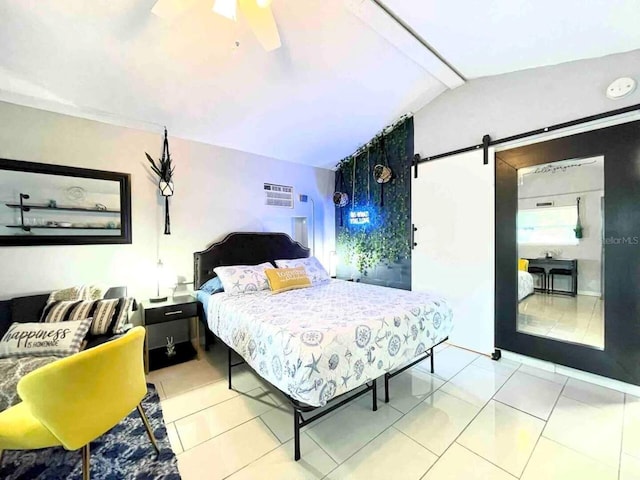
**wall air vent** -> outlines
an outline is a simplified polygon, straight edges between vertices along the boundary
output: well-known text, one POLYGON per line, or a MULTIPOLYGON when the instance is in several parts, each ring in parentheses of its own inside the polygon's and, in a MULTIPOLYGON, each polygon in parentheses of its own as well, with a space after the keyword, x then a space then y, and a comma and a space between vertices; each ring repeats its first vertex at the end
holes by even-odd
POLYGON ((554 202, 538 202, 540 203, 536 203, 536 207, 550 207, 554 206, 554 202))
POLYGON ((269 206, 275 206, 279 207, 294 208, 293 187, 291 186, 287 186, 265 183, 264 186, 265 200, 265 204, 269 206))

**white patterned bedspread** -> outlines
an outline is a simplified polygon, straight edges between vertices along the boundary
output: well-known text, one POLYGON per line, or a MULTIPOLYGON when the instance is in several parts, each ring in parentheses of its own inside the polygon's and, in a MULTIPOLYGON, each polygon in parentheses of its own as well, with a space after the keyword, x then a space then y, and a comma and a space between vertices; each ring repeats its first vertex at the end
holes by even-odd
POLYGON ((446 301, 430 293, 414 292, 338 280, 333 280, 326 284, 273 295, 268 291, 232 296, 222 292, 209 297, 207 311, 207 320, 210 330, 243 357, 262 377, 295 399, 312 406, 321 406, 334 397, 351 390, 395 368, 407 363, 447 337, 452 329, 452 312, 446 301))
POLYGON ((518 301, 522 300, 533 293, 534 293, 534 281, 533 276, 529 273, 518 269, 518 301))

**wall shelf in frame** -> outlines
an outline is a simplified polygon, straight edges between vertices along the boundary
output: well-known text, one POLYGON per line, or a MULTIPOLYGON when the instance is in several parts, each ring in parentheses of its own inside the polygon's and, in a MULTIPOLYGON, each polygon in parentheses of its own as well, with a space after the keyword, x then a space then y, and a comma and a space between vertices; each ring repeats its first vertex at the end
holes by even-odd
MULTIPOLYGON (((52 211, 75 211, 79 212, 102 213, 108 213, 117 214, 121 213, 120 210, 101 210, 94 208, 68 207, 51 207, 47 205, 34 205, 24 204, 22 206, 23 210, 28 211, 34 209, 52 211)), ((14 204, 6 203, 5 205, 10 208, 21 208, 21 204, 14 204)))
POLYGON ((51 229, 74 230, 92 230, 115 231, 121 230, 117 228, 97 227, 73 227, 51 226, 25 225, 24 227, 21 225, 5 225, 5 227, 10 228, 17 228, 40 229, 51 229))
POLYGON ((5 205, 0 210, 0 246, 82 245, 101 244, 132 244, 131 196, 131 181, 130 174, 65 166, 4 159, 0 159, 0 206, 5 205), (120 228, 107 228, 105 218, 120 228), (90 225, 105 223, 104 227, 90 225), (27 218, 26 212, 31 212, 31 218, 27 218), (61 226, 61 221, 69 226, 61 226))

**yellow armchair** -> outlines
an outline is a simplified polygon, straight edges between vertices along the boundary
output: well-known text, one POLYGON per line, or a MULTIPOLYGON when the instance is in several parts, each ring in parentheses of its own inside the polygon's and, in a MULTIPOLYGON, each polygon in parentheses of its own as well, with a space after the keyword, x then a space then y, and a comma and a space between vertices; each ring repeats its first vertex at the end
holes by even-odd
POLYGON ((26 375, 19 381, 17 389, 22 402, 0 413, 0 451, 34 449, 62 446, 68 450, 82 449, 83 479, 90 479, 90 442, 101 436, 125 418, 134 408, 138 410, 150 439, 157 453, 158 447, 147 418, 140 404, 147 391, 143 362, 143 346, 145 331, 143 327, 136 327, 120 338, 48 364, 26 375))

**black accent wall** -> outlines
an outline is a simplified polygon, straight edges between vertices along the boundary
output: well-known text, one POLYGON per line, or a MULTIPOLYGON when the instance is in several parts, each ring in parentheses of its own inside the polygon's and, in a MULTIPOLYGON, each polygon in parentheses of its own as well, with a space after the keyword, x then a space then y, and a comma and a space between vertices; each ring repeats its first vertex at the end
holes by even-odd
POLYGON ((411 164, 414 152, 414 139, 413 118, 408 118, 396 126, 393 131, 385 135, 382 145, 378 136, 373 140, 373 147, 367 152, 359 154, 355 163, 355 172, 351 163, 342 168, 343 175, 342 182, 338 182, 337 188, 347 192, 350 197, 350 203, 346 207, 336 208, 336 246, 338 255, 337 276, 343 279, 354 279, 361 282, 409 290, 411 289, 411 164), (362 269, 357 266, 357 259, 349 253, 350 247, 356 244, 362 246, 363 254, 378 258, 377 251, 391 252, 391 255, 382 255, 379 261, 362 269), (373 169, 376 164, 385 162, 386 153, 386 161, 395 174, 393 180, 383 186, 377 184, 373 176, 373 169), (352 211, 369 213, 370 223, 366 225, 354 225, 349 223, 349 215, 352 211), (353 195, 355 174, 355 195, 353 195))

